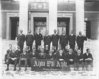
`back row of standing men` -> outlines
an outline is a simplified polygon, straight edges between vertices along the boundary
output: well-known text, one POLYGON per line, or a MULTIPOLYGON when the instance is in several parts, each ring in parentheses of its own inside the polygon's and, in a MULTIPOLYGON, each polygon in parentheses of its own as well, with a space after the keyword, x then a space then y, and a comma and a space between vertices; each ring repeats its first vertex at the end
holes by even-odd
POLYGON ((73 34, 70 34, 68 37, 64 31, 63 30, 62 35, 58 35, 56 30, 54 30, 54 34, 53 35, 49 35, 47 30, 44 37, 43 35, 42 37, 42 33, 41 35, 40 31, 37 33, 33 35, 32 35, 30 31, 28 33, 26 36, 24 35, 22 30, 20 30, 20 34, 18 34, 17 39, 17 43, 20 48, 21 52, 23 52, 24 43, 26 40, 26 45, 29 46, 31 51, 32 51, 32 46, 35 39, 35 47, 37 51, 40 45, 41 47, 41 42, 43 39, 44 43, 44 49, 49 51, 50 49, 50 45, 52 41, 52 47, 54 47, 57 51, 59 44, 61 48, 61 49, 65 49, 65 47, 69 44, 71 49, 75 50, 73 49, 75 49, 75 45, 77 42, 78 50, 79 48, 82 52, 83 54, 83 50, 84 40, 86 40, 86 37, 82 35, 82 34, 80 31, 78 36, 77 36, 73 34))

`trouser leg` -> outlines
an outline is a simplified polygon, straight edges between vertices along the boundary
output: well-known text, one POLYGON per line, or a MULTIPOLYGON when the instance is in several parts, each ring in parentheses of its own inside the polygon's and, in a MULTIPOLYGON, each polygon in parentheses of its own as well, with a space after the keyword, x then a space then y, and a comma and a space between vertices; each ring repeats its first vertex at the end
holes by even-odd
POLYGON ((25 70, 27 70, 27 60, 25 60, 25 70))
POLYGON ((83 45, 81 45, 81 51, 83 55, 83 45))
POLYGON ((21 53, 23 52, 23 45, 19 45, 21 53))
POLYGON ((9 70, 9 63, 7 63, 7 69, 5 70, 9 70))
POLYGON ((14 62, 14 70, 16 70, 17 60, 17 58, 14 62))
POLYGON ((9 70, 10 60, 9 58, 7 61, 7 66, 6 70, 9 70))

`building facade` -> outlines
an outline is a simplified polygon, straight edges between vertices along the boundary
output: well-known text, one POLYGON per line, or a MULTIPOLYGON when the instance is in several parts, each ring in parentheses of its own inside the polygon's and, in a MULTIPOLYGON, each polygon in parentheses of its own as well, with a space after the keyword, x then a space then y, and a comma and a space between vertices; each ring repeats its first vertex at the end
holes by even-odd
POLYGON ((23 1, 9 0, 1 0, 1 4, 2 20, 2 38, 5 39, 11 40, 15 40, 16 37, 20 29, 22 29, 23 30, 25 34, 29 31, 30 31, 34 34, 36 31, 41 30, 42 34, 45 35, 45 30, 48 30, 49 32, 49 34, 53 34, 53 30, 56 29, 57 29, 59 34, 61 34, 62 31, 66 31, 67 36, 68 35, 72 33, 78 35, 79 32, 81 32, 89 38, 92 39, 97 39, 98 35, 99 21, 99 0, 93 0, 95 1, 89 0, 54 0, 51 1, 47 0, 29 0, 31 1, 26 0, 22 2, 23 1))

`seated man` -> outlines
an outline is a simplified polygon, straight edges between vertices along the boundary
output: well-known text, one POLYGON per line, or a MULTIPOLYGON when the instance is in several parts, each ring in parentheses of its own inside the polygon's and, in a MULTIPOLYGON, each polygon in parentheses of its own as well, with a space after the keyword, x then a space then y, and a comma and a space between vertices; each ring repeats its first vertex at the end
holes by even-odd
POLYGON ((58 54, 57 55, 57 60, 62 61, 64 60, 64 57, 63 50, 59 50, 58 54))
POLYGON ((10 52, 12 52, 12 46, 13 45, 9 44, 9 49, 8 49, 6 54, 5 57, 5 62, 6 64, 9 58, 10 52))
POLYGON ((90 54, 90 49, 86 49, 86 53, 83 54, 83 56, 86 68, 88 65, 92 65, 93 59, 91 52, 90 54))
POLYGON ((38 59, 45 59, 46 57, 46 55, 43 48, 42 49, 41 47, 40 52, 38 55, 38 59))
POLYGON ((12 50, 12 45, 10 45, 10 47, 11 49, 7 51, 6 58, 7 69, 5 70, 9 70, 9 66, 10 64, 14 64, 14 70, 16 70, 16 66, 18 63, 17 59, 18 61, 18 57, 16 56, 19 56, 15 53, 15 49, 12 50))
POLYGON ((64 51, 63 49, 63 54, 66 55, 68 54, 69 50, 68 45, 66 45, 64 51))
POLYGON ((36 53, 36 49, 34 48, 33 47, 33 52, 31 52, 30 58, 32 58, 36 59, 37 55, 36 53))
POLYGON ((46 59, 51 59, 52 60, 53 59, 53 55, 52 52, 48 52, 50 53, 46 55, 46 59))
POLYGON ((21 54, 21 52, 20 47, 18 46, 16 51, 14 52, 17 54, 18 60, 18 62, 21 54))
POLYGON ((67 57, 67 64, 69 65, 73 65, 74 64, 74 60, 75 56, 73 53, 73 49, 69 49, 69 51, 66 57, 67 57))
POLYGON ((77 53, 75 57, 75 67, 78 71, 79 67, 83 67, 83 53, 82 55, 80 48, 79 50, 78 48, 77 53))
POLYGON ((24 62, 25 70, 27 70, 27 58, 28 56, 26 52, 26 50, 25 48, 23 52, 20 56, 19 63, 19 70, 21 70, 21 66, 24 62))
POLYGON ((57 60, 55 59, 57 59, 58 50, 56 50, 56 47, 53 47, 51 52, 52 52, 53 59, 57 60))

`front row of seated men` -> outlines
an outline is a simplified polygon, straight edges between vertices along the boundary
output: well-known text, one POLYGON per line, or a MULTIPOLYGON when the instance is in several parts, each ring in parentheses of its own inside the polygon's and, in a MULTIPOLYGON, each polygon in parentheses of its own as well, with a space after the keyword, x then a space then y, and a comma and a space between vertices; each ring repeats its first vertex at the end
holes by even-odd
POLYGON ((23 53, 20 52, 20 48, 18 46, 17 49, 18 50, 12 49, 12 45, 10 44, 6 54, 5 57, 5 62, 7 65, 7 69, 5 70, 9 70, 9 66, 10 64, 14 64, 14 70, 16 70, 17 63, 19 66, 19 70, 21 69, 21 65, 22 61, 25 61, 25 65, 23 66, 25 66, 25 70, 27 70, 27 66, 31 66, 31 58, 38 59, 46 59, 55 60, 62 61, 66 61, 68 66, 73 65, 74 65, 77 69, 80 64, 81 66, 92 64, 93 58, 91 52, 90 54, 90 49, 86 49, 86 53, 82 54, 81 52, 82 51, 78 49, 78 50, 73 51, 72 49, 68 49, 67 45, 65 49, 66 50, 60 50, 62 49, 58 50, 55 50, 54 46, 51 51, 44 50, 43 48, 38 48, 40 49, 36 51, 34 48, 32 53, 31 51, 30 53, 29 47, 26 47, 23 52, 23 53), (83 64, 84 62, 84 65, 83 64))

